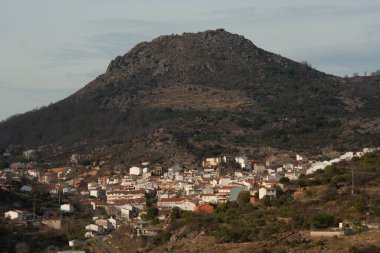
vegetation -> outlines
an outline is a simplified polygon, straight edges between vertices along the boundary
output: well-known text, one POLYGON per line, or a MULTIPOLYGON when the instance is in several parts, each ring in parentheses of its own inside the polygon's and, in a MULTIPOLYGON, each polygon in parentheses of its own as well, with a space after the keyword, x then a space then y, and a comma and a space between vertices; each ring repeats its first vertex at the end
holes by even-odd
MULTIPOLYGON (((369 195, 366 190, 369 184, 376 187, 380 186, 380 173, 373 175, 358 184, 356 194, 352 195, 345 190, 350 182, 351 165, 357 168, 358 178, 361 172, 372 171, 379 171, 378 163, 380 159, 380 151, 372 154, 367 154, 362 157, 351 162, 342 162, 328 167, 323 171, 318 171, 297 181, 282 180, 287 185, 285 189, 277 188, 277 199, 265 198, 254 204, 249 203, 250 192, 240 192, 237 202, 229 202, 215 206, 215 212, 207 215, 188 212, 181 212, 177 209, 173 209, 170 218, 170 223, 165 235, 168 239, 168 233, 180 236, 184 228, 187 234, 194 232, 199 233, 203 231, 205 235, 214 237, 217 243, 264 242, 270 240, 274 240, 294 234, 293 232, 303 230, 322 230, 338 227, 338 223, 344 221, 351 221, 355 229, 360 232, 362 228, 361 221, 374 222, 379 222, 380 200, 375 200, 373 195, 369 195), (303 188, 299 189, 300 183, 303 188)), ((304 239, 294 239, 289 241, 284 240, 282 246, 294 248, 298 245, 313 246, 304 239)), ((349 252, 363 252, 361 247, 352 247, 349 252)), ((318 241, 315 246, 324 247, 324 241, 318 241)), ((160 234, 157 240, 161 242, 164 234, 160 234)))

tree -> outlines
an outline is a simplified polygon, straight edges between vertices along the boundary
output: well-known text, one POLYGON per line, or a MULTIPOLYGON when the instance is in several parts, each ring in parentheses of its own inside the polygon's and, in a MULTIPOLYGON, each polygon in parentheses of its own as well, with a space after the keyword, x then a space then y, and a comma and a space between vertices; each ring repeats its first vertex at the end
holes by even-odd
POLYGON ((248 191, 241 191, 238 196, 237 201, 240 206, 244 205, 248 203, 249 203, 250 199, 250 192, 248 191))
POLYGON ((9 163, 5 161, 0 161, 0 169, 8 168, 9 167, 9 163))
POLYGON ((263 200, 263 204, 267 207, 271 206, 271 200, 269 196, 267 195, 261 200, 263 200))
POLYGON ((327 166, 325 169, 325 174, 329 177, 333 177, 335 175, 339 174, 339 170, 336 164, 334 164, 327 166))
POLYGON ((170 220, 173 221, 178 220, 176 219, 180 218, 180 212, 181 212, 179 208, 178 207, 174 207, 171 211, 170 216, 170 220))
POLYGON ((334 216, 327 214, 317 214, 313 216, 312 217, 310 220, 310 227, 313 229, 324 229, 329 227, 333 225, 335 220, 334 216))
POLYGON ((280 183, 284 184, 285 185, 289 184, 290 183, 290 179, 288 177, 284 177, 280 179, 280 183))
POLYGON ((309 62, 305 61, 301 61, 300 63, 307 67, 312 68, 312 66, 309 62))
POLYGON ((146 216, 148 220, 151 220, 157 217, 159 210, 155 207, 152 207, 148 208, 146 216))
POLYGON ((373 72, 372 71, 371 76, 379 76, 380 74, 380 70, 377 70, 373 72))

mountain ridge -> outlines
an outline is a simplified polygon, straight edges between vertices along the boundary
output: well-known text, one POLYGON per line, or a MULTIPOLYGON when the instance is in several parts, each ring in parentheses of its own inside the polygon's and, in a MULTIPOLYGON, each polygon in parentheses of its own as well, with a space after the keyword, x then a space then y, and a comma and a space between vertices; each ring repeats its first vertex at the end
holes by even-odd
MULTIPOLYGON (((45 108, 14 117, 0 124, 0 149, 16 143, 28 147, 65 146, 69 151, 82 150, 87 152, 98 147, 111 147, 118 144, 118 152, 132 158, 139 155, 130 151, 135 146, 144 146, 151 137, 153 146, 162 139, 168 139, 173 150, 177 149, 196 158, 223 152, 241 152, 249 146, 267 146, 285 149, 310 149, 330 146, 340 149, 355 146, 379 144, 379 105, 380 82, 378 77, 343 78, 325 74, 308 66, 258 48, 250 41, 241 36, 219 29, 196 33, 161 36, 149 42, 139 43, 127 53, 112 60, 104 73, 70 96, 45 108)), ((148 156, 166 158, 166 152, 159 152, 149 145, 146 149, 148 156)), ((140 147, 135 150, 145 150, 140 147)))

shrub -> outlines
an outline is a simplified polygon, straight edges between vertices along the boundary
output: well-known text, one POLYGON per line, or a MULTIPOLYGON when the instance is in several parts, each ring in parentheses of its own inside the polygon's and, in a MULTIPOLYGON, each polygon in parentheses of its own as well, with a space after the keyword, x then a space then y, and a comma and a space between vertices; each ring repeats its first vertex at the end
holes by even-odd
POLYGON ((250 199, 250 192, 248 191, 241 191, 238 196, 237 200, 238 204, 242 206, 248 203, 249 203, 250 199))
POLYGON ((310 227, 313 229, 325 229, 333 225, 335 221, 335 220, 334 216, 327 214, 317 214, 313 216, 312 216, 310 220, 309 221, 310 227))
POLYGON ((280 183, 285 184, 285 185, 290 183, 290 179, 288 177, 284 177, 280 179, 280 183))

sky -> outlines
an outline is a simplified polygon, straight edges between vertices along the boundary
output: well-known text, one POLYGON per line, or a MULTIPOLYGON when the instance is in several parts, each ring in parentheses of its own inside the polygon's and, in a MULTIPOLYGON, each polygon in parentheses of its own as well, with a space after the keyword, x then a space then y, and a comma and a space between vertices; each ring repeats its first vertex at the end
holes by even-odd
POLYGON ((149 41, 160 35, 202 31, 212 29, 223 28, 230 32, 240 34, 249 39, 259 47, 297 61, 308 61, 314 68, 327 73, 342 76, 350 76, 355 72, 364 75, 380 69, 380 1, 370 0, 321 0, 317 1, 303 0, 190 0, 33 0, 0 0, 0 122, 12 115, 22 113, 60 100, 82 87, 105 71, 110 61, 119 55, 125 54, 136 44, 142 41, 149 41))

